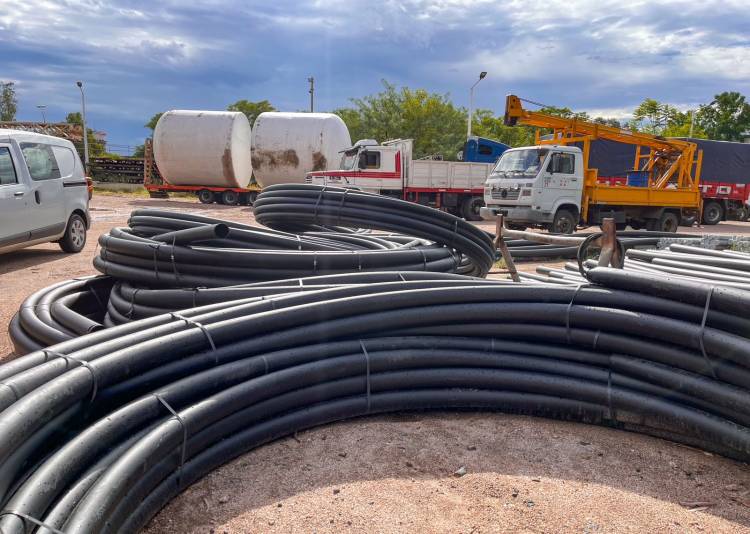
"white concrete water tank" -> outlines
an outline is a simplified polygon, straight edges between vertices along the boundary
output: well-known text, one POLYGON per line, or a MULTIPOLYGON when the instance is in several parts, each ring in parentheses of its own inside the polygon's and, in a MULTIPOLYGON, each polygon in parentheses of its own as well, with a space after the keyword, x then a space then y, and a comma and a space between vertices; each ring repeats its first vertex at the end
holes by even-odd
POLYGON ((239 112, 184 110, 172 110, 163 114, 154 129, 153 142, 154 157, 160 173, 167 182, 174 185, 199 185, 219 187, 233 187, 246 188, 250 182, 252 174, 251 149, 251 127, 246 116, 239 112))
POLYGON ((252 163, 256 180, 261 187, 282 183, 302 183, 307 172, 321 170, 338 169, 341 158, 340 151, 352 146, 348 128, 341 118, 334 114, 325 113, 264 112, 257 117, 253 126, 253 140, 252 163))

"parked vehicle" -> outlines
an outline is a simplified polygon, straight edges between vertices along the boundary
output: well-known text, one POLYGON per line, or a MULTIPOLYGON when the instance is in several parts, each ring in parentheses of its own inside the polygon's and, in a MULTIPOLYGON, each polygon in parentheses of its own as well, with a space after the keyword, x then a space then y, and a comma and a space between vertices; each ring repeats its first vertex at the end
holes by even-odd
POLYGON ((86 242, 86 233, 90 223, 88 211, 89 192, 83 166, 73 144, 68 140, 41 134, 16 130, 0 129, 0 252, 6 252, 45 242, 57 242, 65 252, 81 252, 86 242))
POLYGON ((484 192, 486 207, 481 210, 483 218, 491 220, 501 213, 509 225, 516 228, 541 227, 556 233, 573 233, 579 224, 590 225, 600 224, 603 218, 613 218, 620 229, 629 225, 635 229, 676 231, 682 217, 699 214, 701 204, 699 181, 702 154, 692 142, 674 139, 667 139, 575 119, 569 119, 524 109, 518 96, 508 95, 506 102, 505 124, 509 126, 520 124, 552 129, 552 136, 542 139, 537 131, 537 146, 510 149, 504 152, 488 179, 484 192), (628 144, 636 149, 624 185, 600 180, 601 170, 591 165, 592 143, 599 140, 628 144))
POLYGON ((469 220, 479 220, 483 200, 482 195, 484 183, 492 167, 492 163, 465 161, 454 162, 430 159, 412 159, 413 141, 400 139, 379 144, 374 140, 360 140, 352 147, 345 150, 338 170, 311 172, 307 174, 306 183, 347 187, 378 193, 446 210, 469 220))
POLYGON ((475 136, 468 138, 464 145, 463 150, 458 153, 458 161, 474 162, 478 162, 494 164, 502 154, 506 150, 510 148, 510 146, 491 139, 475 136))
MULTIPOLYGON (((750 143, 727 142, 693 138, 685 139, 696 144, 699 150, 703 151, 702 166, 700 178, 700 184, 703 201, 702 220, 703 224, 710 225, 718 224, 721 220, 735 220, 746 221, 750 216, 748 205, 750 201, 750 143)), ((687 221, 690 225, 695 221, 687 221)))

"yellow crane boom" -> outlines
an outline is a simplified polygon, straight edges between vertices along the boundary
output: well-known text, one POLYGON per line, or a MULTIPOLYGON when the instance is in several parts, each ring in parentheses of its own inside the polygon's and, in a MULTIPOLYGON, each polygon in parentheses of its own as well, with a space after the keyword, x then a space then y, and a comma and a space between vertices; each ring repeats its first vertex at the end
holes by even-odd
POLYGON ((504 123, 510 127, 519 124, 552 129, 552 135, 543 139, 537 129, 536 136, 538 145, 562 145, 581 143, 585 168, 585 186, 581 209, 582 218, 586 220, 589 204, 663 206, 700 211, 701 199, 699 184, 702 156, 695 143, 661 137, 586 121, 576 118, 566 118, 526 109, 522 106, 522 99, 515 95, 507 95, 504 123), (599 139, 604 139, 637 146, 632 170, 646 172, 648 176, 648 187, 615 186, 598 182, 598 170, 588 168, 590 142, 599 139))

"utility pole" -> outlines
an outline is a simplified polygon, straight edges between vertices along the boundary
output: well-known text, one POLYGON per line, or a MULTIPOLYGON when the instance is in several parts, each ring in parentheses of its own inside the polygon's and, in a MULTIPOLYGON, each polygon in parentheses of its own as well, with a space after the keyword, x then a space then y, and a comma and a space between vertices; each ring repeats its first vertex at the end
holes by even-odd
POLYGON ((82 125, 83 131, 84 153, 84 164, 87 171, 88 171, 89 159, 89 153, 86 122, 85 99, 82 81, 77 81, 76 84, 80 90, 81 94, 82 112, 82 125))
POLYGON ((468 120, 467 135, 467 139, 471 137, 472 129, 473 107, 473 99, 474 89, 479 82, 486 77, 487 73, 486 71, 482 71, 479 75, 479 79, 471 86, 470 91, 470 98, 468 120))
POLYGON ((310 86, 309 90, 310 98, 310 113, 314 112, 314 77, 308 77, 307 81, 309 82, 310 86))
POLYGON ((39 109, 42 115, 43 121, 43 122, 46 126, 46 121, 45 110, 47 106, 45 105, 37 105, 36 107, 39 109))

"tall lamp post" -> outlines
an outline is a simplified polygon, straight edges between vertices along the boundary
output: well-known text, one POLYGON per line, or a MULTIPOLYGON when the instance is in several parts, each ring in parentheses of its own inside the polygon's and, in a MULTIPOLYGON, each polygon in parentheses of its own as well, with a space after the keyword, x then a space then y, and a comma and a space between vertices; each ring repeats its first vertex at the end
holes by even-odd
POLYGON ((82 81, 77 81, 76 84, 80 90, 81 94, 82 114, 83 142, 84 140, 84 163, 87 171, 88 170, 89 160, 89 154, 86 122, 85 99, 82 81))
POLYGON ((310 113, 314 112, 314 77, 308 77, 309 86, 310 102, 310 113))
POLYGON ((478 83, 486 77, 487 73, 486 71, 480 72, 478 80, 471 86, 470 91, 469 113, 468 116, 467 139, 471 137, 472 131, 473 104, 473 99, 474 89, 478 83))

